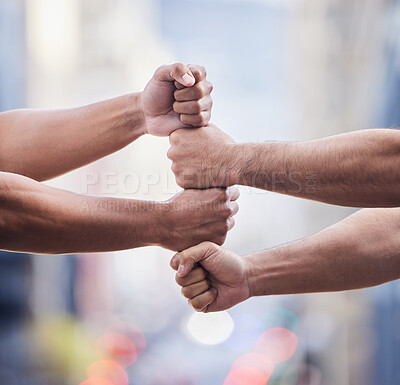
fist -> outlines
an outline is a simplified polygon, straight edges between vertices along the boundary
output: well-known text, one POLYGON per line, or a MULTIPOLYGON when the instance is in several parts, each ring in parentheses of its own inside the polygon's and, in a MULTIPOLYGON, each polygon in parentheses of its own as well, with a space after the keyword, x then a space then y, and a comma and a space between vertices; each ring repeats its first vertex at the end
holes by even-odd
POLYGON ((224 249, 213 243, 209 242, 205 242, 179 253, 175 254, 171 261, 171 267, 175 270, 177 270, 176 281, 182 288, 182 295, 187 298, 189 303, 196 311, 203 312, 212 312, 225 310, 249 298, 250 294, 247 275, 247 263, 245 258, 240 257, 231 251, 224 249))
POLYGON ((172 162, 172 170, 175 175, 177 184, 183 188, 194 188, 225 187, 235 185, 235 179, 232 173, 234 169, 234 160, 235 141, 216 126, 210 124, 208 126, 194 130, 186 129, 181 129, 170 135, 170 148, 167 155, 172 162))
POLYGON ((237 213, 239 208, 236 201, 239 196, 239 190, 235 187, 227 189, 184 190, 165 203, 163 212, 159 222, 162 229, 162 238, 160 244, 164 247, 171 250, 183 250, 204 241, 211 241, 221 245, 224 243, 228 231, 232 229, 235 223, 233 216, 237 213))
POLYGON ((206 72, 205 68, 197 65, 190 65, 186 66, 180 62, 175 64, 158 68, 154 75, 145 88, 140 98, 140 106, 145 125, 144 130, 147 133, 158 136, 168 136, 176 130, 183 127, 190 128, 204 126, 209 122, 211 116, 212 100, 210 95, 213 89, 212 85, 206 78, 206 72))

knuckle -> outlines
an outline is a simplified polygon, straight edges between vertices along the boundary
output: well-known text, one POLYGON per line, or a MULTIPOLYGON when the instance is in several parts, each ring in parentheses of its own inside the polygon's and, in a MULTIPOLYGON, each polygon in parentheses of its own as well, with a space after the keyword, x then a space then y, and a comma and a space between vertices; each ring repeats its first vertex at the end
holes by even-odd
POLYGON ((200 65, 198 66, 198 70, 202 78, 205 78, 207 76, 207 72, 205 67, 200 65))
POLYGON ((203 98, 206 94, 203 87, 198 84, 197 84, 193 90, 194 96, 193 94, 194 98, 200 99, 203 98))
POLYGON ((226 237, 226 235, 218 235, 216 236, 214 241, 217 245, 222 246, 225 241, 226 237))
POLYGON ((175 163, 173 163, 171 167, 172 172, 176 175, 179 175, 180 173, 179 166, 175 163))
POLYGON ((227 189, 221 189, 218 195, 219 200, 223 202, 227 203, 227 202, 229 199, 229 193, 227 189))
POLYGON ((205 118, 204 114, 200 113, 198 116, 197 121, 198 125, 204 126, 207 122, 206 118, 205 118))
POLYGON ((219 232, 222 234, 220 235, 224 235, 228 232, 229 228, 229 221, 227 220, 222 222, 221 222, 219 226, 219 232))
POLYGON ((200 113, 202 109, 201 105, 199 101, 196 101, 192 103, 191 108, 191 113, 194 114, 198 114, 200 113))
POLYGON ((170 139, 170 144, 173 146, 178 146, 180 144, 181 140, 181 139, 178 133, 176 131, 174 132, 170 135, 169 141, 170 139))
POLYGON ((160 72, 162 72, 166 67, 166 65, 162 65, 158 67, 155 72, 156 75, 160 74, 160 72))
POLYGON ((169 148, 168 152, 167 150, 167 158, 171 160, 175 159, 174 158, 174 150, 172 148, 169 148))
POLYGON ((175 175, 176 179, 176 182, 178 186, 184 189, 186 189, 190 187, 186 182, 184 178, 183 178, 178 174, 175 175))
POLYGON ((179 71, 180 72, 185 72, 186 70, 186 66, 181 62, 176 62, 174 65, 175 70, 179 71))

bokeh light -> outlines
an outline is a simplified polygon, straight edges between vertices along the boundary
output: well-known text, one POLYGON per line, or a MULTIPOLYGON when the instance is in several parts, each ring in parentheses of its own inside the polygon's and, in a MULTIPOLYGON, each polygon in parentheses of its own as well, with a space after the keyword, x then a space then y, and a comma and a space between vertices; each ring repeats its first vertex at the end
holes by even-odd
POLYGON ((101 378, 108 381, 113 385, 129 385, 128 375, 123 367, 118 363, 114 361, 110 360, 100 360, 90 365, 87 369, 87 375, 89 379, 101 378))
POLYGON ((253 350, 255 344, 260 335, 266 330, 263 324, 260 319, 256 317, 249 314, 240 314, 232 316, 234 324, 234 329, 232 333, 229 338, 223 343, 231 349, 240 352, 249 351, 253 350))
POLYGON ((223 385, 267 385, 268 378, 260 371, 254 368, 242 367, 243 368, 238 368, 231 371, 226 378, 223 385))
POLYGON ((146 340, 144 335, 141 329, 137 326, 132 323, 124 322, 116 322, 107 327, 104 333, 116 333, 124 336, 128 338, 134 345, 138 356, 144 352, 146 348, 146 340))
POLYGON ((298 330, 299 324, 299 320, 297 315, 293 312, 285 308, 275 308, 270 310, 263 314, 262 319, 264 326, 264 330, 276 327, 282 327, 292 331, 292 332, 296 334, 298 330))
POLYGON ((292 356, 296 350, 298 344, 298 340, 296 335, 291 331, 285 328, 277 327, 266 330, 262 335, 261 335, 256 344, 255 351, 258 353, 262 354, 271 360, 275 364, 284 362, 292 356))
POLYGON ((126 368, 136 362, 137 354, 135 346, 131 340, 127 337, 121 334, 115 333, 108 333, 96 340, 95 344, 97 353, 101 359, 109 359, 119 363, 121 365, 126 368))
POLYGON ((187 329, 189 333, 197 342, 208 345, 215 345, 224 342, 231 334, 234 328, 234 323, 231 316, 226 312, 218 312, 216 313, 193 313, 190 317, 187 324, 187 329))
POLYGON ((107 380, 102 378, 91 378, 82 382, 80 385, 114 385, 114 384, 107 380))
POLYGON ((270 359, 261 354, 257 353, 249 353, 241 356, 235 360, 231 367, 231 371, 241 368, 252 368, 257 370, 263 374, 267 380, 270 378, 274 369, 274 365, 270 359))

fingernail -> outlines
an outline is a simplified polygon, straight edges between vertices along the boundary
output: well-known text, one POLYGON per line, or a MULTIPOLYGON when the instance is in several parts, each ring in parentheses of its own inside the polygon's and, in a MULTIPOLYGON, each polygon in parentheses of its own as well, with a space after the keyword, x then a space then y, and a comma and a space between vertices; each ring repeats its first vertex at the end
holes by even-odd
POLYGON ((185 270, 185 269, 184 265, 179 265, 178 271, 178 275, 181 275, 179 276, 183 275, 183 274, 185 270))
POLYGON ((184 85, 186 86, 190 86, 190 85, 194 84, 194 78, 188 74, 186 74, 182 76, 182 80, 184 85))

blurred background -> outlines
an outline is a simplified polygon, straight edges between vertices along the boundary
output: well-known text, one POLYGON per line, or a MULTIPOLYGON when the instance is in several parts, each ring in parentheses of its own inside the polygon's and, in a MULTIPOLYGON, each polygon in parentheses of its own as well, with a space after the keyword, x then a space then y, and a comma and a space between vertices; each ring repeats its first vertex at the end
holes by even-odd
MULTIPOLYGON (((307 140, 364 128, 400 126, 400 2, 395 0, 155 0, 0 0, 0 111, 19 108, 59 108, 76 106, 134 91, 141 91, 159 65, 179 61, 204 65, 215 88, 213 121, 238 141, 307 140)), ((266 385, 297 385, 400 384, 400 285, 396 282, 365 290, 340 293, 254 298, 228 311, 207 316, 194 314, 181 295, 168 264, 172 253, 156 247, 116 253, 62 256, 32 256, 2 252, 0 258, 0 383, 11 385, 156 385, 266 385), (259 357, 268 350, 269 361, 259 357), (87 377, 104 377, 88 383, 87 377)), ((77 193, 164 201, 178 191, 166 156, 168 138, 144 137, 120 152, 49 183, 77 193)), ((243 255, 313 234, 355 211, 241 187, 240 211, 225 246, 243 255)))

